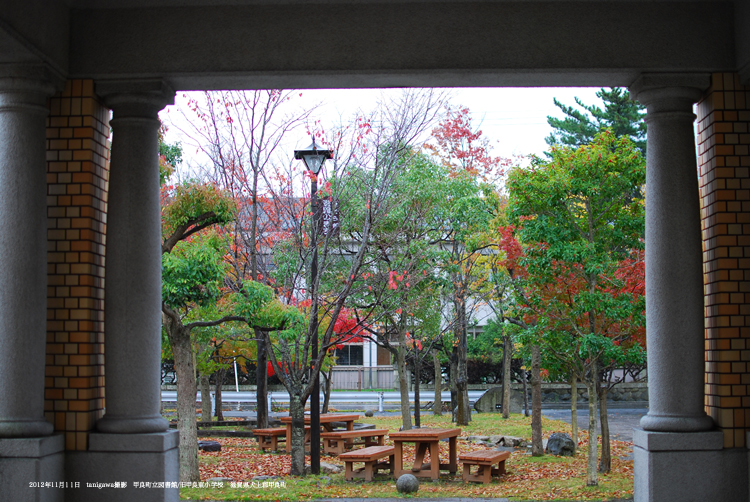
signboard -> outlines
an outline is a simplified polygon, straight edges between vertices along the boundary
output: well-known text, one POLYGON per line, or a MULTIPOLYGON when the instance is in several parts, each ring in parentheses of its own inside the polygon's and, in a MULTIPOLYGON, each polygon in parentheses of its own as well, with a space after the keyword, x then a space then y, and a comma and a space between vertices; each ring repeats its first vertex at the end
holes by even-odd
POLYGON ((318 233, 323 236, 337 237, 340 232, 340 219, 339 200, 331 197, 324 197, 319 199, 318 204, 317 211, 318 233))

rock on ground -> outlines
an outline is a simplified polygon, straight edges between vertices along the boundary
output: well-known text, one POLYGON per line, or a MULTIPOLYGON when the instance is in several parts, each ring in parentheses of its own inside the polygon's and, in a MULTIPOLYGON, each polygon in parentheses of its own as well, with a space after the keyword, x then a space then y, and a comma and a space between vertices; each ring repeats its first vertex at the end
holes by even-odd
POLYGON ((416 493, 419 488, 419 483, 417 479, 414 475, 410 474, 402 474, 398 479, 396 485, 397 489, 399 493, 416 493))
POLYGON ((505 446, 514 447, 523 446, 525 442, 524 438, 509 436, 504 436, 503 439, 503 445, 505 446))
POLYGON ((568 434, 562 433, 553 433, 549 438, 546 450, 549 454, 561 456, 574 456, 575 452, 575 445, 572 439, 568 434))
POLYGON ((208 451, 221 451, 221 446, 219 442, 207 440, 205 441, 198 441, 198 446, 199 450, 208 451))

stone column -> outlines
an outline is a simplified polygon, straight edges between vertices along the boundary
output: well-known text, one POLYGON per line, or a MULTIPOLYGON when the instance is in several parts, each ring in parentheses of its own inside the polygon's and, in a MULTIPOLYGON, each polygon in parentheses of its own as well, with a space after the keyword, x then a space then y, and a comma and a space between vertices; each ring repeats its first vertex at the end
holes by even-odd
POLYGON ((630 88, 632 95, 647 107, 646 258, 646 291, 649 403, 649 412, 640 422, 642 429, 634 430, 634 498, 636 502, 671 500, 747 500, 747 490, 742 494, 735 493, 732 483, 726 483, 727 473, 737 474, 739 463, 722 452, 723 433, 711 430, 714 422, 704 411, 704 312, 702 252, 697 163, 692 107, 709 83, 708 75, 680 74, 643 74, 630 88))
POLYGON ((105 415, 97 424, 97 430, 107 433, 148 433, 165 431, 169 424, 160 416, 161 292, 161 243, 158 154, 158 111, 174 100, 174 91, 160 80, 98 83, 96 90, 113 112, 111 123, 113 132, 108 201, 105 282, 105 415))
POLYGON ((47 300, 47 258, 45 121, 48 111, 45 100, 54 93, 54 88, 42 67, 0 69, 0 210, 4 223, 0 238, 0 255, 2 259, 0 276, 0 438, 42 437, 52 434, 53 426, 44 418, 44 388, 47 300))
POLYGON ((651 431, 676 432, 704 431, 713 428, 713 420, 704 412, 704 309, 701 231, 693 106, 709 83, 707 75, 642 75, 631 88, 634 97, 647 107, 646 260, 646 297, 649 397, 649 413, 640 421, 643 429, 651 431))
POLYGON ((167 431, 168 423, 160 414, 161 294, 161 243, 158 150, 158 111, 173 101, 174 91, 161 80, 109 81, 96 83, 96 92, 113 111, 113 118, 110 122, 113 130, 108 197, 105 273, 105 414, 89 437, 89 449, 84 452, 68 452, 66 470, 68 479, 82 484, 128 482, 123 489, 73 489, 66 493, 66 501, 85 502, 94 497, 106 497, 109 502, 128 502, 134 500, 146 502, 178 502, 179 494, 176 484, 179 477, 178 431, 167 431), (141 489, 136 483, 167 483, 163 486, 141 489))
POLYGON ((4 223, 0 238, 0 254, 2 261, 0 268, 0 492, 3 499, 25 502, 35 502, 40 500, 63 501, 63 490, 57 489, 47 493, 29 487, 29 481, 62 480, 64 473, 64 440, 62 435, 53 435, 53 425, 44 419, 44 392, 47 297, 47 225, 45 135, 47 110, 46 99, 56 90, 44 66, 31 65, 20 67, 1 67, 0 72, 0 210, 4 223))

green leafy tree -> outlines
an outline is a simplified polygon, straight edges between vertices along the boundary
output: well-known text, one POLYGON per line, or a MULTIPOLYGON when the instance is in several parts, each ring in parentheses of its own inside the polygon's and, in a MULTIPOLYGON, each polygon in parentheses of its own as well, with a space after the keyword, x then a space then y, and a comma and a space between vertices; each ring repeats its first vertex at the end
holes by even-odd
POLYGON ((488 361, 497 362, 501 361, 503 356, 497 349, 502 346, 503 324, 496 319, 491 319, 487 324, 480 334, 468 341, 468 354, 470 358, 483 359, 488 361))
POLYGON ((220 289, 226 270, 222 259, 226 245, 225 241, 215 233, 204 235, 210 226, 226 224, 234 218, 235 205, 228 195, 210 184, 192 180, 176 186, 162 184, 162 302, 163 324, 174 360, 178 384, 178 427, 181 439, 180 458, 180 480, 185 481, 195 481, 199 480, 197 453, 197 426, 195 418, 195 401, 197 392, 193 341, 191 333, 194 328, 214 326, 229 321, 231 317, 212 311, 221 294, 220 289))
MULTIPOLYGON (((439 312, 440 281, 436 274, 435 265, 444 254, 435 244, 443 234, 436 212, 447 196, 448 169, 433 162, 430 157, 412 149, 404 149, 400 167, 390 183, 391 196, 388 201, 388 209, 373 227, 361 274, 362 286, 351 297, 350 304, 359 312, 367 312, 368 322, 367 330, 371 339, 391 353, 395 362, 401 396, 402 428, 407 430, 412 428, 407 363, 408 355, 418 354, 417 367, 426 353, 442 336, 440 325, 432 323, 436 303, 439 312), (421 345, 424 350, 413 350, 421 345)), ((342 230, 357 240, 358 227, 368 203, 354 194, 342 199, 342 209, 356 216, 342 230)), ((354 168, 348 175, 356 180, 348 186, 358 186, 357 180, 366 177, 366 172, 354 168)), ((329 275, 329 280, 336 280, 338 275, 329 275)))
POLYGON ((496 191, 492 183, 503 174, 510 163, 509 159, 491 156, 489 143, 486 138, 482 138, 482 132, 472 126, 469 110, 465 108, 448 108, 439 125, 433 130, 434 144, 430 143, 426 147, 440 163, 448 169, 449 185, 437 222, 443 234, 437 243, 445 255, 440 265, 443 275, 444 291, 453 307, 454 317, 451 323, 453 334, 450 377, 452 399, 451 408, 457 411, 455 417, 456 425, 468 425, 471 415, 468 396, 467 341, 467 331, 470 320, 472 300, 482 287, 480 278, 485 277, 487 256, 491 254, 492 240, 490 233, 490 225, 497 208, 496 191))
POLYGON ((458 425, 467 425, 471 419, 471 411, 468 396, 468 329, 473 307, 477 304, 474 300, 485 272, 484 263, 492 245, 489 230, 495 208, 492 197, 493 189, 481 183, 477 177, 468 171, 458 171, 448 178, 448 191, 435 223, 440 225, 442 233, 437 243, 443 254, 438 265, 441 273, 443 292, 453 309, 453 318, 451 322, 453 352, 451 356, 451 391, 455 398, 452 408, 457 410, 455 420, 458 425))
POLYGON ((592 143, 578 148, 553 148, 551 161, 536 159, 530 168, 511 170, 507 184, 509 195, 508 214, 522 248, 514 253, 516 263, 507 265, 522 272, 523 279, 518 302, 525 324, 522 335, 529 344, 543 345, 550 356, 568 358, 587 386, 589 395, 589 454, 587 484, 597 485, 596 409, 600 371, 602 365, 642 354, 639 325, 643 323, 644 302, 642 296, 632 290, 623 274, 644 246, 644 202, 639 192, 645 181, 645 161, 628 137, 617 138, 611 130, 596 134, 592 143))
POLYGON ((549 116, 547 118, 548 124, 554 129, 545 140, 549 146, 558 145, 577 147, 591 143, 598 133, 606 129, 611 129, 616 137, 629 136, 637 149, 641 152, 645 159, 646 149, 646 137, 645 108, 636 101, 631 100, 628 90, 618 87, 607 90, 603 88, 595 94, 604 102, 604 109, 594 105, 586 105, 580 99, 574 98, 579 108, 565 105, 554 98, 554 104, 564 113, 565 117, 561 119, 549 116))
POLYGON ((197 452, 197 426, 195 416, 195 403, 197 388, 195 375, 193 339, 191 333, 193 329, 214 326, 230 320, 243 320, 229 316, 223 316, 206 321, 221 294, 220 288, 226 272, 222 258, 224 242, 213 234, 182 241, 172 248, 171 252, 162 254, 162 307, 165 329, 174 360, 177 379, 177 396, 178 427, 180 434, 180 480, 185 481, 199 480, 197 452))
POLYGON ((197 233, 214 225, 224 225, 234 220, 237 210, 236 203, 230 195, 213 184, 196 180, 189 180, 175 186, 169 185, 162 185, 162 232, 163 236, 162 253, 169 253, 177 243, 188 238, 197 233))

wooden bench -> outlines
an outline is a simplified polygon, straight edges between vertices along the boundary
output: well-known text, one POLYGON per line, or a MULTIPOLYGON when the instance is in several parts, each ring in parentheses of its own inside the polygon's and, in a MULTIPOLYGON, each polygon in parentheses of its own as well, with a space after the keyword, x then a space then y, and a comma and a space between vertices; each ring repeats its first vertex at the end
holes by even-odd
POLYGON ((477 451, 460 455, 459 459, 463 464, 463 471, 462 478, 464 482, 472 481, 484 483, 489 483, 491 480, 491 476, 498 476, 505 473, 505 460, 510 457, 510 452, 506 451, 486 450, 477 451), (476 474, 470 474, 471 465, 478 465, 478 470, 476 474), (498 468, 491 468, 497 463, 498 468))
POLYGON ((374 475, 378 470, 389 469, 391 475, 394 471, 394 456, 395 448, 392 446, 372 446, 340 454, 338 458, 345 461, 345 480, 350 481, 356 478, 362 478, 366 481, 372 481, 374 475), (364 462, 364 467, 354 470, 353 465, 354 462, 364 462), (387 456, 389 460, 382 462, 378 462, 378 460, 387 456))
POLYGON ((265 452, 267 448, 273 451, 278 450, 278 446, 279 438, 286 440, 286 428, 268 428, 266 429, 254 429, 253 434, 258 440, 258 446, 265 452))
MULTIPOLYGON (((286 428, 282 427, 282 428, 253 429, 253 435, 257 437, 259 446, 261 447, 264 452, 268 449, 274 451, 278 450, 278 442, 282 440, 286 441, 286 428)), ((305 442, 309 444, 310 430, 310 426, 305 426, 305 442)))
POLYGON ((338 431, 321 433, 321 440, 323 441, 324 453, 329 454, 341 454, 345 452, 347 447, 361 444, 366 447, 375 446, 383 446, 385 435, 389 433, 387 429, 370 429, 366 430, 338 431), (353 439, 362 439, 362 441, 354 442, 353 439))

